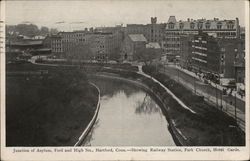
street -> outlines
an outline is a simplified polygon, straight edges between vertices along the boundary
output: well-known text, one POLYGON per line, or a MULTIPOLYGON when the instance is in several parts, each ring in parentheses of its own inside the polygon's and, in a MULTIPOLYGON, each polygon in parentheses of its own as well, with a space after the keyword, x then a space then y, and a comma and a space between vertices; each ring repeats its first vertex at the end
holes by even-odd
POLYGON ((159 72, 164 73, 173 79, 179 82, 192 91, 199 95, 204 96, 204 99, 209 103, 214 105, 218 108, 221 109, 221 104, 222 106, 222 110, 232 117, 235 117, 235 99, 236 101, 236 115, 237 121, 240 127, 244 130, 245 124, 245 103, 242 99, 236 98, 232 96, 222 95, 222 91, 208 84, 203 83, 202 81, 173 66, 169 65, 166 65, 165 68, 161 68, 159 72), (217 95, 217 100, 216 98, 217 95))

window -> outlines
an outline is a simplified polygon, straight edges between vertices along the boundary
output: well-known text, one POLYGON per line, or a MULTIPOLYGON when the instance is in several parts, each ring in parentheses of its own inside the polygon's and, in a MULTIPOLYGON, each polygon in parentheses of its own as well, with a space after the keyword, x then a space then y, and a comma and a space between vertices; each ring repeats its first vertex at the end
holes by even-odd
POLYGON ((227 25, 228 30, 229 29, 233 29, 234 25, 235 24, 231 21, 229 21, 227 25))
POLYGON ((195 24, 193 23, 194 22, 190 23, 190 28, 193 29, 194 29, 195 24))
POLYGON ((202 29, 203 24, 204 23, 200 22, 198 24, 198 29, 202 29))
POLYGON ((222 27, 222 26, 221 22, 218 22, 217 25, 217 29, 221 29, 222 27))
POLYGON ((169 23, 168 25, 168 29, 174 29, 174 23, 169 23))
POLYGON ((184 25, 183 23, 180 23, 179 26, 180 29, 183 29, 184 25))
POLYGON ((210 23, 208 21, 205 25, 206 29, 210 29, 210 23))

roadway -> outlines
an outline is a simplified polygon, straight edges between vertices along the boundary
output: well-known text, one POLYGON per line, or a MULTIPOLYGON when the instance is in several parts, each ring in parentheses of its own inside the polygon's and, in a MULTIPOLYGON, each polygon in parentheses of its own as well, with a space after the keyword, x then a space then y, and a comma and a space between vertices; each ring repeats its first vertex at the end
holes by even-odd
POLYGON ((233 117, 235 117, 235 99, 236 101, 236 113, 237 121, 240 127, 244 130, 245 126, 245 101, 244 101, 238 97, 235 97, 231 95, 223 95, 221 90, 209 84, 206 84, 196 77, 195 77, 181 69, 172 65, 165 65, 165 67, 164 68, 160 68, 160 72, 165 74, 182 84, 187 88, 191 90, 197 94, 203 96, 207 102, 214 105, 229 115, 233 117), (222 109, 221 107, 222 104, 222 109))

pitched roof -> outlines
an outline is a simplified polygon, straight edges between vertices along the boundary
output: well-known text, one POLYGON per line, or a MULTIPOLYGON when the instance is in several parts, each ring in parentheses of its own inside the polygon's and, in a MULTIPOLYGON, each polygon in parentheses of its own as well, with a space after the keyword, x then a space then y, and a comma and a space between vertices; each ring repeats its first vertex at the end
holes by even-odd
POLYGON ((175 16, 170 16, 168 20, 168 23, 172 22, 170 23, 176 23, 176 19, 175 16))
POLYGON ((33 40, 29 41, 24 41, 11 43, 11 45, 23 46, 32 45, 42 45, 43 43, 43 41, 42 40, 36 41, 38 40, 34 41, 35 40, 31 41, 33 40))
POLYGON ((131 34, 129 35, 128 35, 131 40, 135 42, 146 42, 147 41, 143 34, 131 34))
POLYGON ((237 25, 237 21, 235 20, 222 20, 216 19, 216 18, 212 20, 200 19, 196 20, 190 19, 187 20, 189 21, 178 21, 178 23, 175 19, 175 17, 170 16, 170 17, 166 26, 166 29, 169 29, 168 26, 169 23, 173 23, 174 24, 174 28, 172 29, 181 29, 181 26, 183 26, 182 30, 183 29, 191 29, 191 24, 195 25, 193 29, 198 29, 198 25, 199 23, 202 27, 202 29, 217 29, 217 25, 221 25, 221 29, 228 29, 228 25, 231 24, 233 25, 233 28, 231 29, 236 29, 237 25))
POLYGON ((146 43, 146 48, 151 48, 160 49, 161 48, 159 44, 160 43, 155 42, 151 42, 147 44, 146 43))

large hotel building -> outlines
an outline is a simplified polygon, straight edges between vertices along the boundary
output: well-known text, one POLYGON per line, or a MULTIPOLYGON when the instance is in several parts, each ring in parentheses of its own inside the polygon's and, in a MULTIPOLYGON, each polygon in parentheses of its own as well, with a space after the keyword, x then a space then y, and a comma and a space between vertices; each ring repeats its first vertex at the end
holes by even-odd
POLYGON ((181 21, 176 20, 175 16, 170 16, 165 29, 164 43, 163 47, 165 52, 174 54, 179 55, 181 50, 180 47, 181 43, 179 38, 183 35, 194 35, 198 34, 198 31, 201 30, 209 35, 213 35, 214 37, 221 38, 230 39, 239 38, 240 36, 240 30, 239 21, 237 17, 235 20, 220 20, 217 18, 211 19, 213 20, 200 19, 196 20, 190 19, 189 18, 185 21, 179 20, 181 21))

